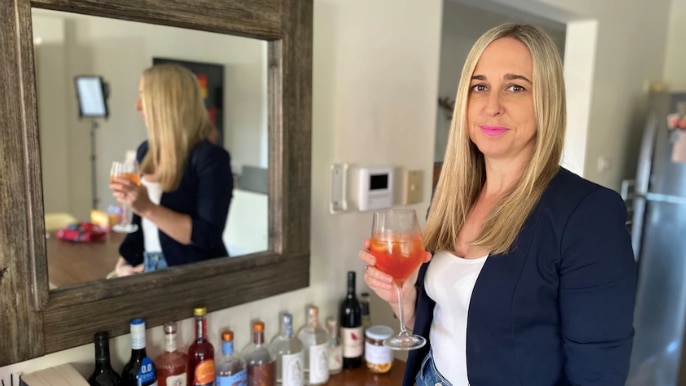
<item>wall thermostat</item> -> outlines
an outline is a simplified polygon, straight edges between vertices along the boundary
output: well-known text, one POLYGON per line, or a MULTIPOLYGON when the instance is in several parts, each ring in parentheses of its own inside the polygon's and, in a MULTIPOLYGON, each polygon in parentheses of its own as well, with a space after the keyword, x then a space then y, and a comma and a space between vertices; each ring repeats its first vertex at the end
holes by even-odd
POLYGON ((357 170, 357 178, 355 190, 352 195, 356 196, 358 209, 359 211, 389 208, 393 205, 393 167, 359 167, 357 170))

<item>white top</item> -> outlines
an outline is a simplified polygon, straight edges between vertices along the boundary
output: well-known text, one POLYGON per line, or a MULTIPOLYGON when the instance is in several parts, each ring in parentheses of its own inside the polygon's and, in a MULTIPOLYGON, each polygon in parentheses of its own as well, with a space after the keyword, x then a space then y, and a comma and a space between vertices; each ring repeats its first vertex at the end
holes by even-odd
POLYGON ((441 251, 434 254, 425 277, 425 288, 429 297, 436 303, 433 313, 433 319, 430 331, 430 340, 433 357, 437 370, 454 386, 465 386, 469 385, 467 374, 466 351, 466 334, 469 305, 474 286, 488 256, 472 259, 465 259, 457 256, 447 251, 441 251))
MULTIPOLYGON (((159 229, 154 223, 142 217, 142 227, 144 238, 144 247, 146 252, 162 252, 161 245, 159 239, 159 229)), ((149 182, 143 177, 140 182, 147 188, 149 198, 154 204, 159 205, 162 193, 162 188, 160 184, 156 182, 149 182)))

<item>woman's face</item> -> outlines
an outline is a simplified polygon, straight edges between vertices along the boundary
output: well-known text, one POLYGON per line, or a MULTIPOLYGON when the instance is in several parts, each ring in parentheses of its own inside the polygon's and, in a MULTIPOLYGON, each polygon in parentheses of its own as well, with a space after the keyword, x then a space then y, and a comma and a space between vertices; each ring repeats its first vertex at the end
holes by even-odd
POLYGON ((138 94, 139 94, 134 107, 135 109, 136 110, 140 112, 143 119, 144 120, 145 120, 145 116, 143 108, 142 99, 143 89, 144 91, 143 84, 143 79, 141 78, 139 82, 139 89, 138 94))
POLYGON ((527 162, 534 150, 537 125, 534 107, 532 81, 533 64, 530 52, 524 44, 513 38, 502 38, 491 42, 482 53, 471 78, 467 109, 467 124, 470 138, 484 155, 486 160, 527 162))

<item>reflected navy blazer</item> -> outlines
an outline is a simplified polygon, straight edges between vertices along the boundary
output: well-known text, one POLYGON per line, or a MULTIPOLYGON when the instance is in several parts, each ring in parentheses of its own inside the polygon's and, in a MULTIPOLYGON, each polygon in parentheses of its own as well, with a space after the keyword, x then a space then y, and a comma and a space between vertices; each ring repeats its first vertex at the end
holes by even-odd
MULTIPOLYGON (((562 385, 605 386, 624 385, 627 376, 633 336, 633 315, 636 279, 636 266, 626 225, 626 206, 617 193, 586 180, 561 168, 545 190, 539 202, 526 222, 509 253, 489 256, 475 284, 468 312, 466 352, 468 377, 471 386, 545 386, 562 385)), ((414 331, 428 339, 435 305, 424 289, 424 279, 429 262, 421 267, 417 282, 418 294, 414 331)), ((430 349, 430 342, 421 349, 409 353, 403 385, 412 385, 423 360, 430 349)))
MULTIPOLYGON (((229 153, 223 148, 206 141, 202 141, 194 147, 190 154, 180 183, 177 189, 171 192, 161 194, 160 205, 177 212, 190 215, 192 220, 191 245, 182 245, 163 232, 159 230, 159 238, 163 253, 168 265, 172 266, 214 258, 229 256, 222 239, 233 191, 233 178, 231 170, 229 153)), ((133 222, 139 225, 138 230, 127 235, 119 249, 120 255, 134 266, 143 262, 144 246, 144 238, 139 215, 133 215, 133 222)), ((148 150, 148 144, 146 140, 137 149, 137 158, 140 163, 148 150)))

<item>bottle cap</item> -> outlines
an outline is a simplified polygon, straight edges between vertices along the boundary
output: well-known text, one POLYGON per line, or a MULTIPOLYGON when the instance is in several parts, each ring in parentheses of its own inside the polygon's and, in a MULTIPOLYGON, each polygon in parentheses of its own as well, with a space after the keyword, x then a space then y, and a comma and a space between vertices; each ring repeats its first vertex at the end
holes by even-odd
POLYGON ((164 325, 164 332, 167 334, 172 334, 176 333, 177 329, 176 323, 172 321, 170 322, 166 322, 164 325))
POLYGON ((376 325, 368 328, 365 332, 365 336, 372 339, 379 340, 383 340, 388 338, 393 335, 393 329, 390 327, 382 325, 376 325))
POLYGON ((203 306, 201 307, 195 307, 194 310, 194 316, 205 316, 207 313, 207 308, 203 306))
POLYGON ((232 341, 234 337, 234 334, 232 330, 224 330, 221 335, 221 338, 223 342, 225 342, 232 341))
POLYGON ((263 332, 264 330, 264 322, 260 321, 256 321, 252 323, 252 328, 253 332, 263 332))

